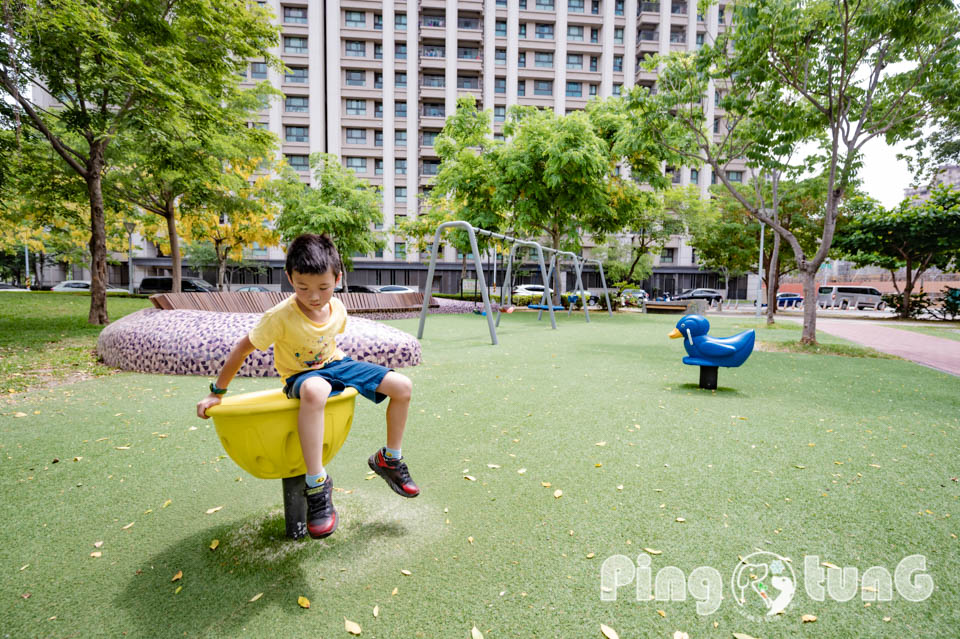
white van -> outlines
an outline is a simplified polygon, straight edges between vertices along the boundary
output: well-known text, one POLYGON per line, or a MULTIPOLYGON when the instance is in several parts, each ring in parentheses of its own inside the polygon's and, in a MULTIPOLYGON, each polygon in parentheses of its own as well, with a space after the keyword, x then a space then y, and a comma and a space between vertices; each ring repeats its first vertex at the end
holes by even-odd
POLYGON ((843 310, 850 308, 861 310, 865 308, 872 308, 876 310, 882 310, 885 306, 880 292, 876 288, 863 286, 849 286, 833 285, 819 287, 818 294, 818 305, 823 308, 839 308, 843 310))

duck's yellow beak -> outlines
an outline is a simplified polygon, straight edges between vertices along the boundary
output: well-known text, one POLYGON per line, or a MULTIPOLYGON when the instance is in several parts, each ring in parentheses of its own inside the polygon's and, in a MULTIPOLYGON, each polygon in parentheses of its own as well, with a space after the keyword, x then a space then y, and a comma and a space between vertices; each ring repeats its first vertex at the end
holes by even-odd
POLYGON ((669 333, 668 337, 672 339, 678 338, 682 338, 683 334, 676 328, 675 327, 671 333, 669 333))

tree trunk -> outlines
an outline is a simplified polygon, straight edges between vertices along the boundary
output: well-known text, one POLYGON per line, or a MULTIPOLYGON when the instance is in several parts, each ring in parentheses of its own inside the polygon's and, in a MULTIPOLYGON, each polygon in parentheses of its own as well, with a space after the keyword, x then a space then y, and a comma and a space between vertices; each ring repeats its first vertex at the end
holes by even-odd
POLYGON ((102 187, 102 149, 91 149, 91 160, 88 166, 88 177, 86 181, 91 213, 91 237, 89 243, 91 259, 91 299, 88 322, 95 325, 106 325, 109 321, 106 305, 106 291, 107 285, 106 258, 105 220, 102 187))
POLYGON ((218 254, 218 291, 222 292, 224 291, 224 287, 226 271, 226 264, 227 260, 226 257, 221 258, 218 254))
POLYGON ((769 326, 775 323, 774 317, 777 306, 777 300, 776 296, 779 283, 779 252, 781 239, 779 233, 773 233, 774 238, 774 242, 768 270, 767 281, 768 288, 767 293, 767 305, 766 324, 769 326))
POLYGON ((910 306, 912 290, 915 282, 913 276, 911 259, 907 255, 905 263, 905 281, 902 293, 902 301, 899 313, 899 318, 906 319, 910 317, 910 306))
POLYGON ((180 254, 178 233, 177 233, 175 213, 175 205, 173 199, 168 199, 166 203, 166 211, 164 215, 167 222, 167 227, 170 244, 170 255, 172 263, 172 293, 180 293, 182 289, 182 259, 180 254))
POLYGON ((800 271, 803 288, 804 307, 803 312, 803 329, 800 343, 809 345, 816 344, 816 322, 818 305, 817 301, 816 267, 810 265, 800 271))

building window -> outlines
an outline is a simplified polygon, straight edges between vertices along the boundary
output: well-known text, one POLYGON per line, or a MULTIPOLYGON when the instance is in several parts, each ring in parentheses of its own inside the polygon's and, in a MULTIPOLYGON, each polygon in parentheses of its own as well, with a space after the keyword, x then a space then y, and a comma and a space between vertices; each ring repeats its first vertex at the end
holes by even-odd
POLYGON ((674 248, 664 248, 660 255, 660 263, 673 263, 676 249, 674 248))
POLYGON ((283 40, 284 48, 284 53, 299 54, 304 54, 308 53, 308 41, 306 37, 300 37, 284 36, 283 40))
POLYGON ((440 164, 440 160, 423 160, 422 165, 422 175, 437 175, 439 171, 440 164))
POLYGON ((584 27, 576 25, 569 25, 567 31, 567 41, 578 41, 582 42, 584 38, 584 27))
POLYGON ((374 117, 383 119, 383 103, 379 101, 375 102, 375 108, 374 117))
POLYGON ((615 0, 615 15, 620 16, 624 16, 624 0, 615 0))
POLYGON ((670 43, 686 43, 686 32, 682 30, 671 30, 670 35, 670 43))
POLYGON ((743 181, 743 171, 736 171, 730 170, 732 171, 727 171, 727 179, 731 182, 737 182, 739 183, 743 181))
POLYGON ((345 11, 345 26, 352 28, 365 28, 366 26, 365 12, 361 11, 345 11))
POLYGON ((395 117, 400 118, 407 118, 407 103, 404 101, 396 101, 395 104, 395 117))
POLYGON ((594 15, 599 15, 600 13, 600 0, 592 0, 591 9, 591 13, 594 15))
POLYGON ((566 82, 566 97, 582 97, 582 83, 578 82, 566 82))
POLYGON ((374 30, 383 30, 383 18, 382 14, 374 14, 374 30))
POLYGON ((496 0, 496 6, 499 7, 507 7, 507 0, 496 0))
POLYGON ((501 122, 505 121, 505 116, 506 106, 494 106, 494 122, 501 122))
POLYGON ((400 242, 394 242, 394 252, 396 259, 401 260, 406 260, 406 243, 400 242))
POLYGON ((407 130, 395 130, 395 146, 400 147, 406 147, 407 143, 407 130))
POLYGON ((308 83, 308 67, 288 67, 285 77, 285 81, 288 83, 308 83))
POLYGON ((554 11, 555 7, 554 0, 536 0, 535 7, 537 10, 548 11, 554 11))
POLYGON ((671 3, 671 13, 675 15, 684 15, 688 14, 686 2, 677 2, 675 1, 671 3))
POLYGON ((583 54, 567 54, 566 68, 572 70, 583 70, 583 54))
POLYGON ((538 39, 546 39, 550 40, 554 39, 554 27, 552 24, 538 23, 536 24, 535 37, 538 39))
POLYGON ((624 28, 620 27, 616 27, 614 31, 614 44, 624 44, 624 28))
POLYGON ((526 32, 526 23, 521 23, 523 24, 519 24, 518 33, 519 38, 526 38, 527 33, 526 32))
POLYGON ((696 169, 690 169, 690 184, 699 184, 699 171, 696 169))
POLYGON ((715 118, 714 122, 713 131, 715 133, 719 133, 720 131, 720 118, 715 118))
POLYGON ((458 29, 475 30, 480 29, 480 23, 479 19, 475 18, 465 17, 458 17, 457 23, 458 29))
POLYGON ((436 138, 439 134, 439 131, 424 131, 422 135, 423 143, 422 141, 423 146, 434 146, 436 138))
POLYGON ((383 74, 379 72, 375 72, 374 79, 374 88, 383 88, 383 74))
POLYGON ((424 103, 423 108, 423 115, 426 117, 445 117, 445 108, 443 103, 424 103))
POLYGON ((592 72, 596 72, 598 68, 598 57, 596 56, 591 56, 590 59, 590 71, 592 72))
POLYGON ((307 24, 307 7, 285 7, 283 9, 283 19, 284 23, 303 24, 307 24))
POLYGON ((534 80, 534 95, 543 96, 553 96, 553 80, 534 80))
POLYGON ((383 169, 384 165, 382 159, 375 159, 375 172, 374 170, 375 175, 383 175, 383 169))
POLYGON ((704 38, 705 34, 703 33, 697 33, 696 36, 696 46, 699 48, 703 46, 704 44, 704 38))
POLYGON ((304 126, 285 126, 285 140, 288 142, 308 142, 308 127, 304 126))
POLYGON ((597 28, 591 28, 591 35, 590 42, 593 43, 599 43, 599 38, 600 30, 597 28))
POLYGON ((365 71, 359 70, 345 70, 345 81, 347 86, 365 86, 365 71))
POLYGON ((498 77, 495 80, 495 93, 500 94, 506 94, 506 78, 498 77))
POLYGON ((495 49, 495 65, 506 65, 506 49, 495 49))
POLYGON ((445 85, 445 76, 436 74, 426 74, 422 76, 422 86, 433 88, 443 88, 445 85))
POLYGON ((479 49, 474 47, 458 47, 457 54, 458 59, 474 60, 479 59, 479 49))
POLYGON ((374 58, 378 60, 383 60, 383 47, 381 43, 374 43, 374 58))
POLYGON ((367 165, 366 158, 360 157, 345 157, 346 164, 346 168, 351 169, 358 173, 366 173, 366 169, 367 165))
POLYGON ((285 112, 309 112, 309 98, 306 96, 289 96, 285 98, 285 112))
POLYGON ((260 62, 252 62, 251 65, 251 73, 250 77, 253 79, 267 79, 267 67, 266 63, 260 62))
POLYGON ((495 33, 496 37, 506 37, 507 33, 507 25, 505 21, 501 21, 497 20, 495 24, 495 33))
POLYGON ((247 77, 247 71, 246 67, 244 67, 237 70, 237 75, 241 78, 246 79, 247 77))
POLYGON ((426 15, 426 14, 422 16, 422 27, 434 27, 441 28, 445 27, 445 17, 442 15, 426 15))
POLYGON ((553 52, 535 52, 535 66, 541 68, 553 68, 554 60, 553 52))
POLYGON ((659 2, 649 2, 645 1, 639 3, 639 10, 642 12, 659 13, 659 2))
POLYGON ((403 60, 407 59, 407 44, 395 43, 395 59, 399 60, 403 60))
POLYGON ((348 99, 346 102, 346 111, 347 115, 366 115, 366 100, 352 100, 348 99))
POLYGON ((407 73, 395 73, 395 86, 398 88, 407 88, 407 73))
POLYGON ((518 80, 517 85, 517 95, 520 96, 525 96, 525 87, 526 83, 525 80, 518 80))
POLYGON ((592 98, 592 96, 597 96, 598 92, 598 85, 596 84, 590 84, 589 87, 589 94, 592 98))
POLYGON ((659 37, 656 29, 652 28, 647 28, 645 29, 640 29, 638 32, 638 41, 657 41, 659 37))
POLYGON ((292 169, 299 171, 305 171, 309 170, 309 159, 307 155, 285 155, 286 158, 292 169))
POLYGON ((615 55, 613 58, 613 71, 618 72, 623 72, 623 55, 615 55))
POLYGON ((620 96, 622 91, 622 84, 618 83, 614 83, 612 89, 612 95, 615 96, 620 96))
POLYGON ((366 130, 357 128, 346 128, 346 140, 347 144, 366 144, 366 130))
POLYGON ((407 171, 407 159, 395 159, 395 174, 400 175, 406 175, 407 171))
POLYGON ((395 201, 403 203, 407 201, 407 187, 395 187, 395 201))
POLYGON ((345 57, 365 57, 365 47, 366 43, 365 41, 347 40, 345 43, 345 57))
MULTIPOLYGON (((525 68, 526 55, 526 52, 519 52, 518 55, 518 67, 521 68, 525 68)), ((505 52, 504 55, 505 57, 505 52)))
POLYGON ((475 76, 457 76, 457 87, 461 89, 479 89, 479 77, 475 76))
POLYGON ((375 130, 375 141, 374 143, 376 147, 383 147, 383 134, 382 130, 375 130))
POLYGON ((407 31, 407 14, 403 13, 395 13, 395 31, 407 31))
POLYGON ((445 47, 442 45, 424 45, 422 51, 422 57, 445 58, 445 47))
POLYGON ((568 12, 573 13, 585 13, 585 0, 568 0, 568 12))
POLYGON ((724 22, 724 7, 720 7, 718 14, 718 24, 723 24, 724 22))

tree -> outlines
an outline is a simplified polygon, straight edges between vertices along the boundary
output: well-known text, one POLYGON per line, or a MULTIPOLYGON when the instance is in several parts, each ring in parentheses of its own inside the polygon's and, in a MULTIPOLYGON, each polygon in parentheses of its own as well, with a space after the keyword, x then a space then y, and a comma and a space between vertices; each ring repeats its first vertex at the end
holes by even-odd
POLYGON ((106 324, 106 237, 102 180, 108 165, 108 149, 115 140, 131 131, 163 130, 161 124, 181 113, 209 114, 238 82, 237 71, 250 58, 275 59, 268 50, 277 44, 278 34, 266 11, 255 5, 225 0, 169 0, 163 3, 149 0, 61 0, 51 3, 28 0, 14 5, 7 0, 3 4, 6 36, 0 55, 0 87, 13 98, 16 118, 39 131, 58 154, 85 183, 90 212, 91 304, 89 323, 106 324), (57 108, 48 109, 34 101, 25 88, 30 82, 57 101, 57 108))
POLYGON ((951 263, 960 265, 960 189, 942 184, 934 190, 926 202, 908 198, 891 210, 886 210, 875 201, 868 198, 857 198, 848 203, 853 215, 850 221, 838 232, 837 245, 856 266, 875 265, 888 269, 891 273, 895 289, 903 300, 899 307, 901 318, 910 318, 911 293, 917 281, 930 266, 946 270, 951 263), (896 272, 902 268, 906 271, 902 290, 897 283, 896 272))
POLYGON ((364 254, 385 248, 386 242, 372 227, 384 220, 380 207, 381 195, 378 188, 357 177, 352 169, 345 169, 336 155, 315 153, 310 155, 310 165, 314 172, 315 187, 302 183, 298 175, 285 166, 276 186, 282 213, 278 216, 277 229, 285 243, 304 233, 329 234, 340 254, 344 273, 352 269, 352 256, 356 253, 364 254))
MULTIPOLYGON (((716 41, 691 54, 675 54, 655 61, 663 66, 656 96, 635 88, 630 97, 632 106, 644 117, 644 124, 655 132, 677 130, 686 135, 685 144, 676 148, 692 162, 708 162, 717 178, 754 218, 772 227, 791 246, 803 281, 805 299, 815 299, 815 274, 831 249, 841 202, 853 184, 860 166, 863 144, 882 135, 889 143, 916 136, 925 118, 946 101, 955 110, 958 99, 958 14, 950 1, 894 0, 749 0, 735 7, 731 26, 716 41), (812 256, 805 253, 798 239, 758 202, 752 202, 735 189, 723 168, 731 158, 747 157, 755 167, 777 168, 773 158, 789 156, 798 142, 825 135, 825 148, 820 162, 827 182, 819 244, 812 256), (726 89, 717 106, 723 110, 720 141, 713 140, 714 122, 707 122, 700 99, 716 80, 726 89)), ((816 304, 806 304, 801 342, 815 343, 816 304)))

